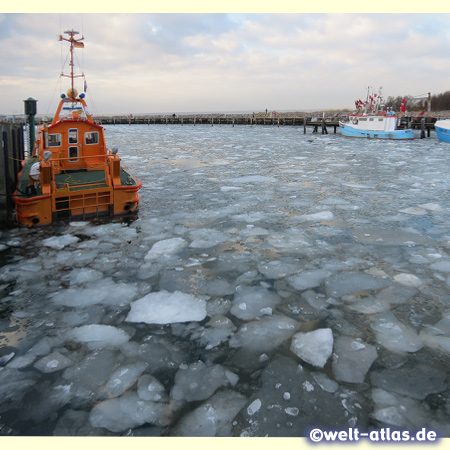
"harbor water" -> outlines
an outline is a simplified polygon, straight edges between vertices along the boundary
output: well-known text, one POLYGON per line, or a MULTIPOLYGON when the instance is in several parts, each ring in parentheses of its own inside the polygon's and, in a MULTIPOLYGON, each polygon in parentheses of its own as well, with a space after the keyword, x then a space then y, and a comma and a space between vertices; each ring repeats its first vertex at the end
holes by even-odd
POLYGON ((450 147, 435 137, 406 141, 349 140, 338 134, 303 134, 303 127, 207 125, 105 125, 108 148, 118 147, 123 165, 143 182, 139 212, 134 220, 61 223, 34 229, 17 228, 1 231, 0 245, 0 434, 28 436, 307 436, 311 428, 375 430, 384 427, 415 431, 426 427, 442 437, 450 437, 450 147))

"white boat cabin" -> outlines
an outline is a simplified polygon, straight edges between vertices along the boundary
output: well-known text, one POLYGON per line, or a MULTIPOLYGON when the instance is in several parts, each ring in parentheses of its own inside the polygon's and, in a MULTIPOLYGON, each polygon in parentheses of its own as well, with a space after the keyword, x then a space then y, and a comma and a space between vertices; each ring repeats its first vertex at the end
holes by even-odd
POLYGON ((362 130, 375 131, 393 131, 397 129, 397 116, 377 115, 350 115, 348 125, 356 129, 362 130))

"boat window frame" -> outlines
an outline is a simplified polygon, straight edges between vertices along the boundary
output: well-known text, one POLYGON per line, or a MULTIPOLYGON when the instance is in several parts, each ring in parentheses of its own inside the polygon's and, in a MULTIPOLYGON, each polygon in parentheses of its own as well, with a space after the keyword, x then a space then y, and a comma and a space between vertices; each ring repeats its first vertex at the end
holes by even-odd
POLYGON ((99 144, 100 139, 99 132, 97 131, 89 131, 84 133, 84 137, 85 145, 95 145, 99 144), (96 142, 89 142, 88 139, 88 135, 96 136, 96 142))
POLYGON ((76 128, 69 128, 68 131, 68 143, 69 145, 74 144, 78 144, 78 129, 76 128), (71 140, 73 139, 73 135, 75 135, 75 140, 71 140))
POLYGON ((79 150, 78 146, 69 146, 68 149, 68 154, 69 162, 77 162, 79 157, 79 150), (76 154, 75 155, 71 155, 71 150, 76 150, 76 154))
POLYGON ((62 143, 62 137, 61 133, 48 133, 47 136, 46 148, 59 147, 61 147, 62 143), (54 144, 52 143, 53 137, 56 137, 56 144, 54 144))

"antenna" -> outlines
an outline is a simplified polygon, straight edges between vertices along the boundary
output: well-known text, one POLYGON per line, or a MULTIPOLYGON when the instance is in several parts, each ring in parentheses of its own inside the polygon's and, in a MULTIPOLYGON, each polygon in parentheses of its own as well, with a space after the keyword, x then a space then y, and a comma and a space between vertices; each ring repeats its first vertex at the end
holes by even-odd
POLYGON ((71 88, 69 97, 74 101, 77 94, 74 88, 74 78, 83 77, 83 75, 74 75, 74 64, 73 55, 74 55, 73 51, 74 47, 80 48, 84 48, 84 43, 80 42, 85 38, 83 37, 80 38, 75 40, 74 36, 79 34, 79 32, 72 29, 73 30, 67 30, 63 32, 71 36, 68 39, 60 35, 59 38, 60 41, 64 40, 70 43, 70 63, 71 71, 70 75, 61 74, 61 76, 67 77, 71 77, 71 88))

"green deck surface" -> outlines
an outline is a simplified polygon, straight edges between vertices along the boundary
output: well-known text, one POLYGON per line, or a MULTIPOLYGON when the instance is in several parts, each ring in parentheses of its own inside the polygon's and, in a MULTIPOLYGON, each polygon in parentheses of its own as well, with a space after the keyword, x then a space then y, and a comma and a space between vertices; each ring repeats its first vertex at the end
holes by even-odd
MULTIPOLYGON (((83 171, 67 172, 55 175, 55 182, 62 188, 68 184, 70 191, 74 191, 90 189, 103 188, 107 187, 105 171, 103 170, 95 170, 93 171, 83 171)), ((32 195, 26 195, 25 190, 30 184, 29 173, 32 165, 39 160, 36 158, 29 158, 24 165, 22 175, 18 184, 18 193, 19 197, 26 198, 42 195, 42 192, 39 186, 36 187, 36 194, 32 195)), ((122 186, 133 186, 138 184, 137 180, 121 167, 120 176, 122 186)))
POLYGON ((106 178, 104 170, 98 170, 94 171, 88 171, 64 173, 59 174, 55 176, 55 182, 62 187, 66 184, 68 185, 71 191, 86 189, 91 189, 109 187, 106 183, 106 178))

